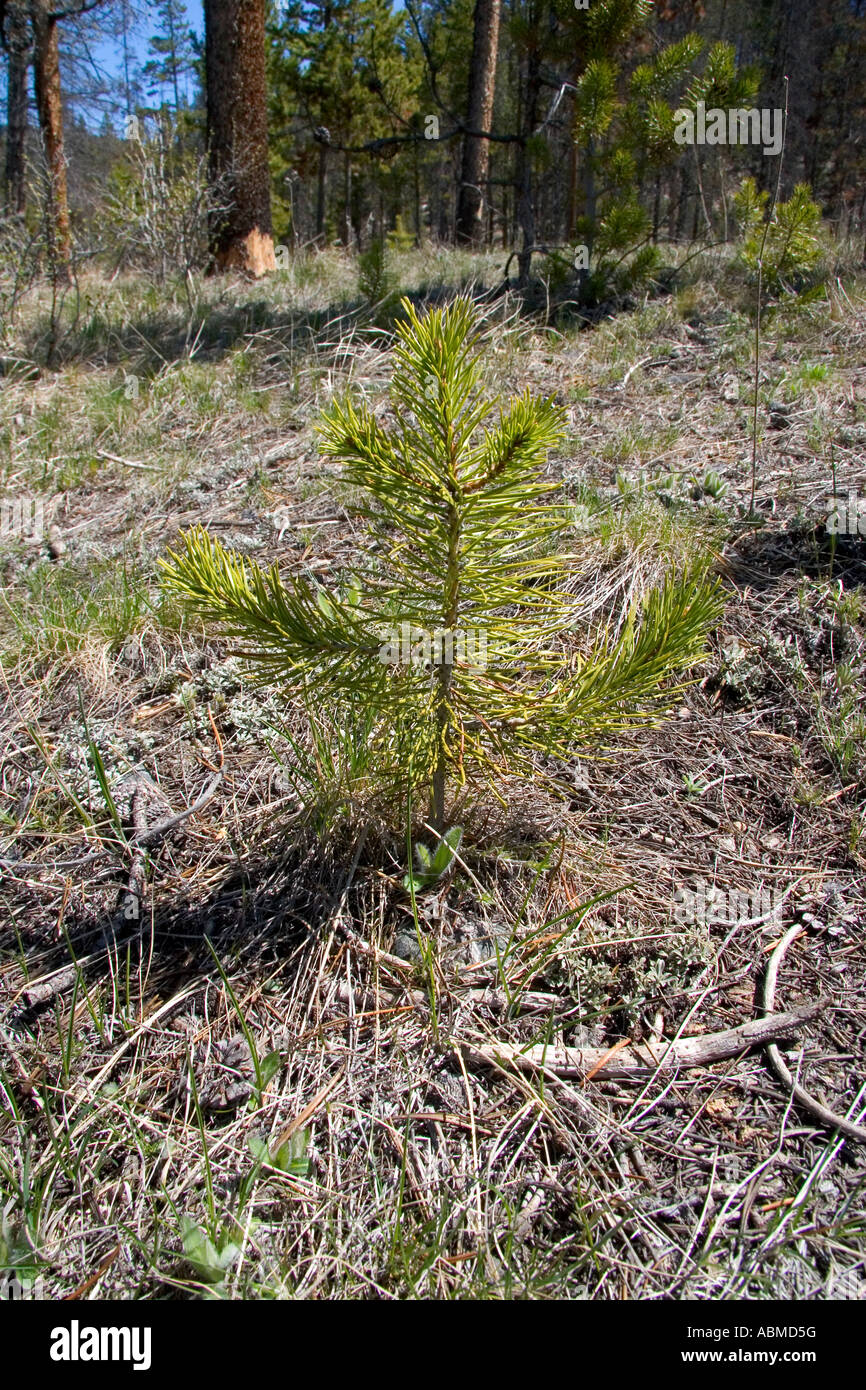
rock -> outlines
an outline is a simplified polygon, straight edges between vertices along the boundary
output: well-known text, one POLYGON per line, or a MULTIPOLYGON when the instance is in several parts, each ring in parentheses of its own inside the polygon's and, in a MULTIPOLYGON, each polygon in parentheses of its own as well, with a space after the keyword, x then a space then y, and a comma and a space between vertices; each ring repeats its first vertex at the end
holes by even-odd
POLYGON ((401 959, 411 962, 421 960, 421 952, 417 936, 413 931, 404 931, 397 932, 392 949, 392 954, 401 959))

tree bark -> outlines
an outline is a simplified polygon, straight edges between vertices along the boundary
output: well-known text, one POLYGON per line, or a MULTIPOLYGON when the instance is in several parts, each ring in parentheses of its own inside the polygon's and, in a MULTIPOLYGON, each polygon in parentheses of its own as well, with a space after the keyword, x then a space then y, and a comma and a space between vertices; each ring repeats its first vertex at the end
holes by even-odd
POLYGON ((327 171, 327 147, 320 143, 318 153, 316 211, 316 225, 315 236, 318 246, 324 246, 326 239, 327 171))
MULTIPOLYGON (((467 126, 471 132, 488 131, 491 125, 494 104, 501 0, 476 0, 467 112, 467 126)), ((489 169, 489 142, 476 134, 467 134, 464 138, 455 237, 460 244, 479 244, 483 238, 484 189, 489 169)))
POLYGON ((344 202, 343 225, 343 243, 346 251, 351 251, 353 243, 353 231, 351 211, 352 207, 352 168, 351 157, 347 152, 344 157, 344 202))
POLYGON ((22 4, 7 5, 5 42, 8 52, 7 87, 7 119, 4 179, 4 198, 7 213, 21 215, 26 209, 25 156, 27 124, 27 69, 30 59, 30 32, 26 13, 22 4))
POLYGON ((258 277, 276 268, 272 231, 268 153, 265 57, 265 0, 204 0, 207 105, 207 136, 211 184, 222 208, 212 221, 211 250, 215 270, 237 269, 258 277))
POLYGON ((47 0, 31 0, 31 17, 34 45, 33 57, 34 89, 46 166, 48 193, 47 231, 52 267, 62 278, 68 278, 71 253, 71 234, 67 192, 67 176, 64 149, 57 16, 49 12, 47 0))
POLYGON ((536 127, 541 81, 540 57, 537 50, 531 50, 527 60, 525 104, 521 126, 523 137, 518 147, 515 175, 515 192, 516 214, 522 237, 522 243, 518 256, 518 286, 524 289, 529 285, 532 255, 536 240, 536 221, 532 172, 533 158, 530 139, 536 127))

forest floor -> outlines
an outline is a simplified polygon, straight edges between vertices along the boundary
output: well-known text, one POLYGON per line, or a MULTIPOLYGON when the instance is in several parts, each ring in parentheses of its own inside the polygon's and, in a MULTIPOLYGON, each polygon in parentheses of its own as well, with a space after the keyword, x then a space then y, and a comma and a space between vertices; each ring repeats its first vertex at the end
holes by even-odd
MULTIPOLYGON (((815 1120, 756 1048, 704 1067, 650 1065, 636 1078, 564 1074, 558 1045, 610 1050, 629 1038, 662 1060, 669 1043, 734 1028, 761 1015, 766 966, 790 927, 801 926, 779 963, 775 1009, 822 1006, 779 1050, 801 1087, 836 1115, 866 1123, 866 540, 826 531, 834 496, 866 495, 866 280, 836 280, 826 300, 766 317, 761 358, 755 520, 749 520, 754 326, 724 258, 703 266, 675 292, 604 317, 594 327, 523 311, 513 291, 485 302, 490 382, 497 391, 554 394, 568 411, 568 438, 549 463, 574 509, 573 580, 591 630, 611 622, 675 560, 711 550, 727 603, 707 661, 672 699, 667 721, 528 784, 504 778, 498 799, 477 788, 457 806, 465 834, 457 874, 418 904, 431 953, 420 963, 405 891, 406 826, 367 796, 374 774, 349 731, 332 767, 310 716, 249 685, 225 642, 184 619, 159 589, 157 561, 182 530, 199 523, 241 552, 316 576, 347 568, 360 539, 313 433, 322 404, 350 384, 385 402, 390 336, 358 297, 356 264, 327 252, 255 286, 235 279, 160 287, 139 276, 83 280, 52 328, 47 295, 22 309, 0 396, 2 495, 42 499, 44 537, 1 539, 0 676, 0 1259, 51 1297, 784 1299, 866 1298, 866 1146, 815 1120), (180 813, 210 797, 137 857, 127 835, 180 813), (124 917, 129 873, 146 883, 143 920, 124 917), (520 1065, 502 1044, 537 1049, 520 1065)), ((401 290, 429 299, 498 282, 504 257, 431 251, 394 257, 401 290)))

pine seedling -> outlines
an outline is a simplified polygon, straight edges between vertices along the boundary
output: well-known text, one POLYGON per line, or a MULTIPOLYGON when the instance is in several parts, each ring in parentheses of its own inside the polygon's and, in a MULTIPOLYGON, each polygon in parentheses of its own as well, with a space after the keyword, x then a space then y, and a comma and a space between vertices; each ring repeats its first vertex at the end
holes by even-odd
POLYGON ((331 404, 320 426, 323 453, 341 461, 350 503, 367 523, 371 546, 355 560, 353 576, 324 589, 300 573, 287 577, 227 551, 202 528, 190 532, 163 563, 168 587, 206 620, 240 642, 240 651, 262 679, 278 682, 317 711, 328 710, 335 729, 362 723, 381 779, 398 805, 419 790, 430 794, 430 816, 440 837, 446 825, 450 791, 485 778, 495 794, 503 772, 532 776, 543 756, 562 760, 598 745, 619 731, 657 718, 665 679, 685 672, 702 656, 706 631, 719 611, 717 590, 700 568, 667 579, 624 617, 615 640, 605 630, 581 654, 579 605, 564 587, 570 563, 561 541, 570 521, 566 507, 555 505, 556 481, 546 472, 547 454, 564 435, 563 413, 551 399, 514 398, 505 406, 484 396, 482 356, 471 303, 461 299, 422 316, 404 299, 405 319, 397 325, 391 395, 396 424, 386 429, 366 403, 347 400, 331 404))

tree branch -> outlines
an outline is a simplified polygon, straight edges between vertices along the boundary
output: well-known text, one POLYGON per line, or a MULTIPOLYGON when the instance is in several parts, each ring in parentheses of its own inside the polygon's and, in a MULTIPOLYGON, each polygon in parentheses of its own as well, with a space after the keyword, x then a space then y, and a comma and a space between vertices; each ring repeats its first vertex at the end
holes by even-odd
POLYGON ((707 1065, 735 1057, 753 1047, 762 1045, 801 1028, 822 1011, 823 1000, 798 1009, 749 1021, 727 1031, 653 1045, 631 1043, 621 1048, 578 1048, 561 1045, 531 1047, 524 1049, 505 1043, 474 1045, 460 1041, 459 1045, 468 1059, 479 1065, 511 1065, 525 1071, 545 1070, 564 1077, 592 1077, 597 1080, 642 1080, 656 1073, 707 1065))

